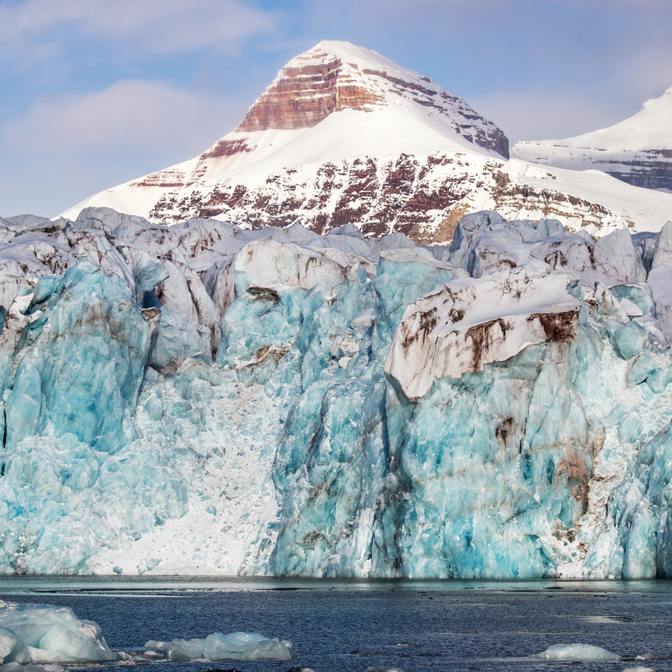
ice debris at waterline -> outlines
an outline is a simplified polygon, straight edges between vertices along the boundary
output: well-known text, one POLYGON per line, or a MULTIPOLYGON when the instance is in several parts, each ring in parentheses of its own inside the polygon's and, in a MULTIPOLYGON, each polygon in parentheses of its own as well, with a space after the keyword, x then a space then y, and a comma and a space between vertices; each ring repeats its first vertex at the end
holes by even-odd
POLYGON ((78 619, 70 608, 38 604, 26 604, 6 603, 0 601, 0 663, 11 663, 23 665, 34 663, 73 662, 104 662, 120 660, 120 655, 109 648, 103 636, 100 628, 95 622, 78 619))
POLYGON ((493 211, 463 217, 450 247, 424 247, 399 234, 366 240, 353 225, 320 236, 299 226, 245 231, 221 221, 195 220, 167 228, 106 209, 85 209, 75 222, 24 217, 0 221, 0 380, 4 445, 0 470, 0 569, 6 573, 265 574, 306 576, 515 578, 556 577, 672 577, 672 522, 669 493, 672 476, 672 350, 672 223, 657 233, 631 235, 624 229, 595 240, 583 232, 569 233, 556 220, 506 222, 493 211))
POLYGON ((620 660, 621 657, 601 647, 585 644, 576 643, 572 644, 559 644, 551 646, 536 657, 544 659, 555 660, 584 661, 611 661, 620 660))
POLYGON ((175 639, 169 642, 149 641, 145 644, 145 648, 167 650, 169 661, 183 661, 205 659, 212 661, 225 660, 290 660, 298 657, 290 642, 268 638, 258 633, 237 632, 224 635, 220 633, 213 633, 202 639, 175 639))
POLYGON ((66 668, 55 663, 47 664, 48 665, 23 664, 16 662, 10 662, 0 666, 0 672, 66 672, 66 668))

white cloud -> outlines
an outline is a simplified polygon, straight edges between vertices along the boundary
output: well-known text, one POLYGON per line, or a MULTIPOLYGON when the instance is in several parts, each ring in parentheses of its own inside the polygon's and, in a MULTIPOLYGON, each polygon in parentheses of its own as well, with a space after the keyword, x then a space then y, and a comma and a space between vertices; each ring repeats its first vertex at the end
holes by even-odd
POLYGON ((230 131, 242 117, 247 105, 240 101, 173 88, 169 84, 141 80, 119 81, 100 92, 84 95, 71 95, 34 103, 23 117, 8 124, 3 130, 4 140, 13 151, 47 155, 77 154, 82 151, 115 151, 126 150, 165 153, 167 146, 173 154, 202 151, 219 137, 230 131))
POLYGON ((68 35, 90 36, 104 40, 118 42, 138 53, 158 53, 179 52, 204 48, 214 48, 226 52, 235 52, 241 40, 256 34, 271 31, 276 27, 276 13, 244 6, 239 0, 124 0, 24 0, 13 4, 0 4, 0 40, 3 44, 3 50, 28 56, 41 37, 63 43, 68 35))
POLYGON ((66 96, 34 103, 25 115, 0 128, 0 155, 3 160, 3 178, 0 182, 1 215, 8 216, 22 212, 33 212, 53 216, 92 194, 115 185, 196 156, 237 125, 251 101, 226 98, 176 89, 167 84, 140 80, 118 82, 102 91, 88 95, 66 96))

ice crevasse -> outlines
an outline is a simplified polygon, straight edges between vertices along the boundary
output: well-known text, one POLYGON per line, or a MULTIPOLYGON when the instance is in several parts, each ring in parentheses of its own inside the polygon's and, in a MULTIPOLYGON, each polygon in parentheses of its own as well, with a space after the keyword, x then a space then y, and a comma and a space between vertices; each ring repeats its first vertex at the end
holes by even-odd
POLYGON ((625 229, 596 240, 552 220, 506 222, 493 211, 463 217, 450 247, 423 247, 398 234, 367 240, 351 225, 320 236, 299 226, 249 231, 215 220, 195 220, 167 228, 101 208, 89 208, 73 222, 24 216, 0 221, 0 380, 4 436, 0 477, 0 571, 8 573, 200 573, 423 578, 660 577, 672 576, 672 392, 668 338, 672 337, 672 223, 658 233, 630 235, 625 229))

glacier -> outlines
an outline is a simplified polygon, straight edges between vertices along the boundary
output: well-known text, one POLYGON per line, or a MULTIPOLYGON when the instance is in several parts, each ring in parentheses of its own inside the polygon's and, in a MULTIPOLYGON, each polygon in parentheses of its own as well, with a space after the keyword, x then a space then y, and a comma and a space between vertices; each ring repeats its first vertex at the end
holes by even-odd
POLYGON ((75 220, 31 217, 0 219, 0 376, 3 446, 0 473, 0 572, 26 574, 241 574, 331 577, 529 579, 543 577, 636 579, 672 576, 672 395, 669 340, 672 335, 672 222, 658 232, 632 234, 622 229, 597 239, 550 219, 507 222, 495 212, 477 212, 461 219, 450 246, 423 246, 398 233, 369 239, 351 224, 321 236, 298 225, 249 231, 219 220, 191 220, 167 228, 106 208, 85 208, 75 220))

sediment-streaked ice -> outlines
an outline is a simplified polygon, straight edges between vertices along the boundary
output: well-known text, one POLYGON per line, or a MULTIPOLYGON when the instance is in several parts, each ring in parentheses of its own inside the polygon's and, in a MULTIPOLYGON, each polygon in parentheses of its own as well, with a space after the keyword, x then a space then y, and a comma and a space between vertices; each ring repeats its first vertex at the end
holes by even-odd
POLYGON ((438 578, 442 577, 531 579, 545 576, 643 578, 672 577, 672 519, 668 493, 672 479, 672 374, 666 273, 672 273, 672 224, 645 236, 621 231, 600 239, 566 231, 557 220, 506 222, 496 213, 475 213, 460 221, 451 247, 424 247, 399 234, 368 240, 352 225, 321 236, 298 226, 243 232, 231 223, 197 220, 166 228, 102 208, 84 210, 75 222, 21 218, 0 222, 0 437, 4 437, 0 473, 0 571, 11 573, 164 573, 438 578))

